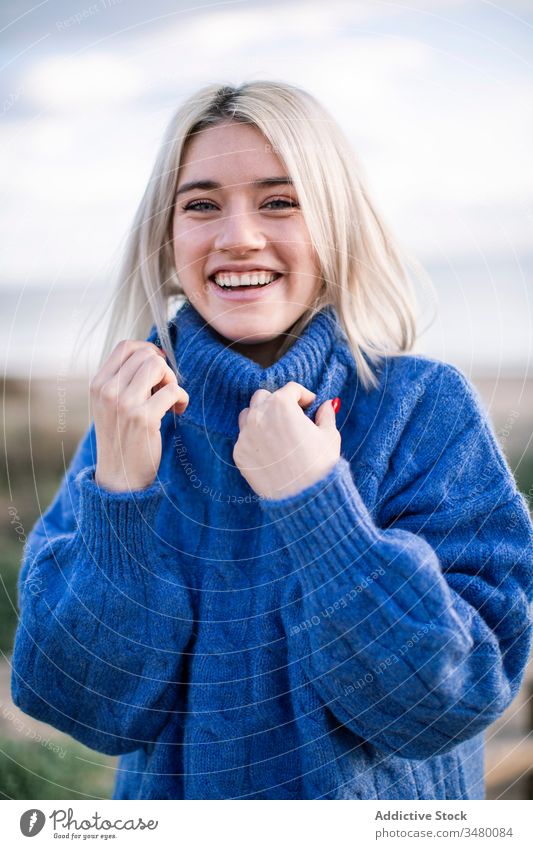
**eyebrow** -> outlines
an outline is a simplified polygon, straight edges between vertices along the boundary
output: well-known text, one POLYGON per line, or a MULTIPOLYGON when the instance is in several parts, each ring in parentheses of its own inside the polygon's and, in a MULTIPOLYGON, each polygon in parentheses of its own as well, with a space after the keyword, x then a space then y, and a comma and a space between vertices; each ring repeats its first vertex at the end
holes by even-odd
MULTIPOLYGON (((183 184, 176 192, 176 197, 192 190, 215 190, 223 188, 221 184, 211 180, 199 180, 183 184)), ((272 178, 266 178, 252 182, 252 185, 257 188, 281 185, 293 185, 293 180, 287 176, 272 178)))

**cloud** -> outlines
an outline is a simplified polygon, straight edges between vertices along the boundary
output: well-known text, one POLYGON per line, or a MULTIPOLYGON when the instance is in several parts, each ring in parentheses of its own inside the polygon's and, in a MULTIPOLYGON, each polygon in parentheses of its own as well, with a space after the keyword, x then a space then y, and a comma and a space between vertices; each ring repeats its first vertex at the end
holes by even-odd
POLYGON ((134 62, 115 54, 96 51, 92 53, 74 56, 63 55, 46 57, 32 65, 23 79, 23 84, 27 97, 32 100, 36 109, 51 113, 59 111, 73 112, 96 107, 100 112, 109 106, 118 104, 123 108, 130 101, 138 98, 145 91, 146 79, 134 62))

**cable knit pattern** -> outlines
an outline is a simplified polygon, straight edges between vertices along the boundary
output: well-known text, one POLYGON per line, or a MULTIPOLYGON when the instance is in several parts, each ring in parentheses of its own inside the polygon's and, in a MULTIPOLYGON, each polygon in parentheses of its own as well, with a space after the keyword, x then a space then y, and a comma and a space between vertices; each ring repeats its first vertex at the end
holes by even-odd
POLYGON ((163 455, 157 479, 147 490, 115 494, 95 485, 96 445, 93 424, 80 443, 55 499, 29 536, 19 582, 20 619, 13 653, 12 697, 23 711, 64 731, 96 750, 120 755, 114 799, 464 799, 483 797, 483 731, 505 710, 519 690, 532 641, 533 533, 530 518, 475 391, 460 370, 414 354, 384 359, 377 388, 365 392, 333 306, 321 310, 278 362, 266 369, 233 351, 187 302, 169 324, 177 361, 190 404, 182 417, 167 413, 162 422, 163 455), (338 395, 342 403, 336 420, 342 435, 342 456, 325 478, 290 498, 273 500, 257 497, 236 468, 232 454, 238 434, 238 416, 258 387, 274 391, 294 379, 318 394, 306 414, 312 418, 321 402, 338 395))

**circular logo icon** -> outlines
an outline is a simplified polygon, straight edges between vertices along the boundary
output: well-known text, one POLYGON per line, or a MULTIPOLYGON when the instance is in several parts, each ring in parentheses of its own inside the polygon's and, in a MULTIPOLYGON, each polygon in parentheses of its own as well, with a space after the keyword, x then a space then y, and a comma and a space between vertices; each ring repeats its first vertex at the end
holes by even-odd
POLYGON ((32 837, 38 834, 44 826, 46 819, 45 814, 41 811, 37 809, 30 809, 23 813, 20 819, 20 828, 23 835, 28 837, 32 837))

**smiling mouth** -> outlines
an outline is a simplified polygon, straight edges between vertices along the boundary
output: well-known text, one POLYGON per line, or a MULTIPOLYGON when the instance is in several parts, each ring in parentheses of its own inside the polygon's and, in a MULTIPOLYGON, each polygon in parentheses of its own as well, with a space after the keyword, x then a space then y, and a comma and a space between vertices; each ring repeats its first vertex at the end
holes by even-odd
MULTIPOLYGON (((208 278, 209 280, 220 288, 227 291, 240 290, 254 290, 267 287, 280 278, 283 275, 280 273, 272 273, 269 275, 271 279, 256 283, 248 282, 241 282, 229 283, 220 281, 216 279, 218 275, 213 275, 208 278)), ((266 275, 259 275, 265 278, 266 275)))

